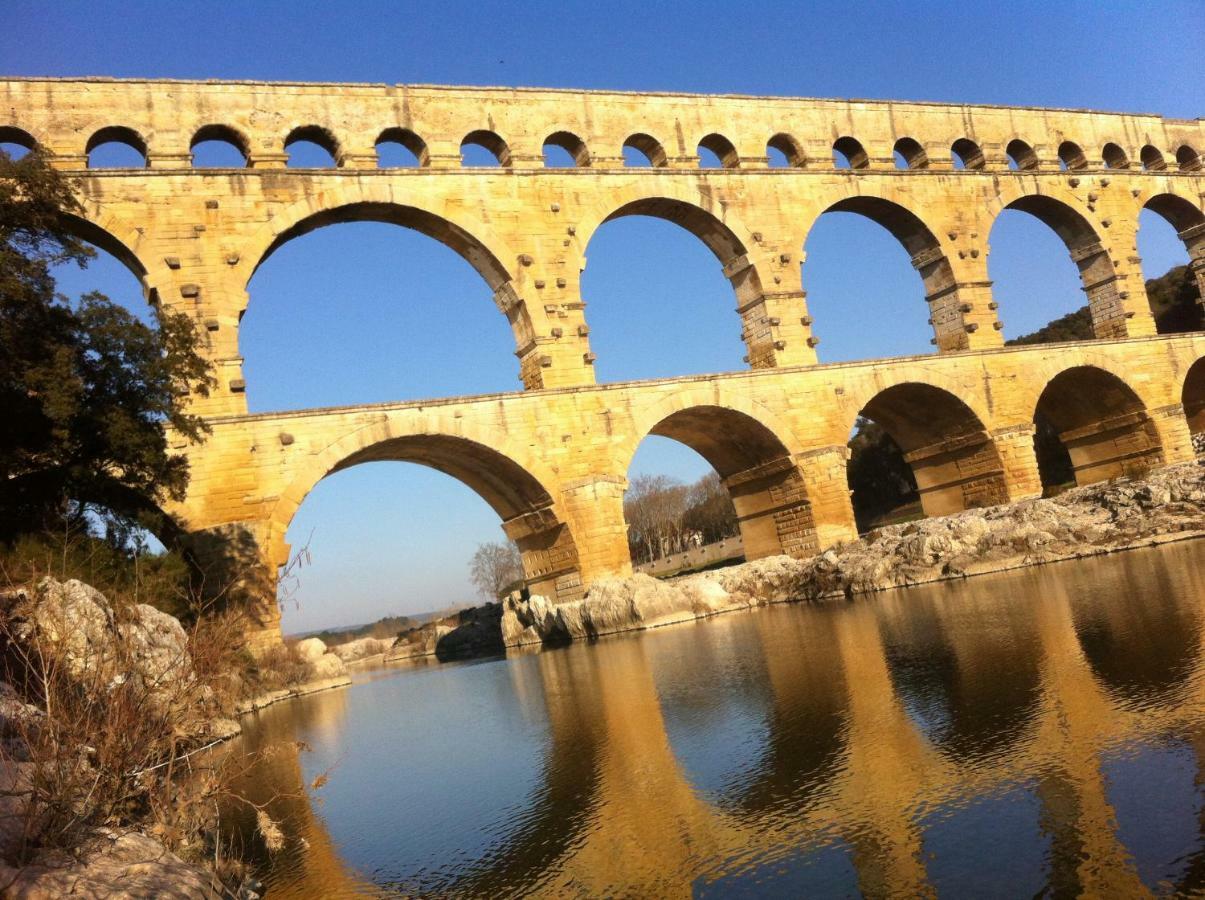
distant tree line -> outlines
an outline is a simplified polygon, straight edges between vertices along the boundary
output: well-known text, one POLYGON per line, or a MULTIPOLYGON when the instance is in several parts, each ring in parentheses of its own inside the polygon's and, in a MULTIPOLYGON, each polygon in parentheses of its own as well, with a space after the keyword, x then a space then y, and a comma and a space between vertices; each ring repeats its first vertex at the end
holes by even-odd
POLYGON ((698 546, 735 536, 740 532, 735 511, 727 490, 713 471, 692 484, 687 484, 666 475, 639 475, 632 479, 624 500, 624 512, 629 527, 628 538, 631 557, 635 564, 645 563, 698 546))
POLYGON ((339 645, 363 638, 393 639, 399 633, 415 627, 420 624, 418 620, 405 615, 385 616, 374 622, 351 627, 324 630, 307 634, 304 636, 318 638, 328 646, 339 645))

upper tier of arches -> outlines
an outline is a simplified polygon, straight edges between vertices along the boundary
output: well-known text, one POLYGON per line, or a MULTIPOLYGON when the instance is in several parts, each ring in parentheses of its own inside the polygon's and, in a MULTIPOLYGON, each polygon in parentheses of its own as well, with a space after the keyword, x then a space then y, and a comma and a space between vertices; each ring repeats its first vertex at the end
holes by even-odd
POLYGON ((689 100, 671 117, 658 105, 630 108, 628 126, 616 132, 615 110, 593 110, 591 99, 573 106, 535 105, 517 119, 480 105, 448 106, 451 116, 432 116, 424 123, 424 108, 406 108, 399 121, 387 110, 377 120, 371 112, 297 104, 308 112, 254 118, 218 112, 225 104, 199 104, 194 114, 181 107, 169 129, 139 112, 66 124, 50 118, 43 135, 19 112, 0 126, 4 141, 29 147, 44 146, 61 155, 86 157, 97 141, 115 140, 140 149, 151 167, 189 167, 191 149, 200 141, 224 141, 237 149, 252 167, 280 165, 290 143, 307 139, 328 150, 331 167, 375 167, 381 142, 399 142, 412 155, 405 165, 453 168, 463 164, 458 148, 465 144, 486 146, 502 167, 529 169, 546 166, 544 147, 564 147, 573 167, 622 167, 626 134, 642 137, 652 150, 645 152, 652 166, 763 169, 767 166, 825 170, 846 166, 853 170, 1055 171, 1059 170, 1193 172, 1202 170, 1205 139, 1194 123, 1090 113, 1021 110, 1015 118, 967 107, 962 117, 936 107, 902 105, 882 122, 871 104, 846 117, 829 108, 770 104, 725 111, 722 104, 690 108, 689 100))

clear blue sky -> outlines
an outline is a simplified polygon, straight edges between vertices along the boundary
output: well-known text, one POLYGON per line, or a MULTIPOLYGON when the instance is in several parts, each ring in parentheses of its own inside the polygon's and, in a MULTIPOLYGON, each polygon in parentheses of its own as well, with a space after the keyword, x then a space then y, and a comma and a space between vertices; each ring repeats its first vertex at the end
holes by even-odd
MULTIPOLYGON (((0 75, 85 75, 513 85, 909 99, 1101 108, 1193 118, 1205 114, 1205 2, 1063 3, 796 4, 512 3, 99 3, 6 1, 0 33, 0 75)), ((242 333, 250 405, 256 411, 514 389, 518 386, 512 338, 479 277, 453 252, 415 233, 385 225, 355 224, 320 230, 286 245, 256 273, 242 333), (450 345, 423 311, 433 305, 468 334, 450 345)), ((303 505, 289 534, 296 545, 309 541, 314 559, 286 616, 286 629, 296 631, 436 608, 472 599, 466 564, 477 543, 502 537, 493 512, 469 490, 447 477, 414 465, 378 463, 349 469, 321 482, 303 505)), ((731 290, 710 253, 693 237, 666 222, 633 218, 607 224, 590 243, 583 288, 600 381, 741 368, 742 348, 731 290), (671 345, 660 337, 683 321, 692 323, 671 345)), ((930 351, 920 280, 901 247, 880 227, 853 215, 823 216, 808 240, 804 275, 824 361, 930 351), (870 335, 858 326, 870 316, 897 325, 870 335)), ((1024 333, 1083 304, 1076 271, 1055 234, 1022 213, 1006 213, 991 233, 990 267, 1008 336, 1024 333)), ((644 443, 631 471, 663 471, 691 480, 707 470, 701 458, 673 443, 652 438, 644 443)), ((137 306, 137 286, 121 266, 102 259, 84 273, 65 273, 62 284, 68 293, 96 287, 137 306)), ((1149 277, 1187 259, 1167 224, 1144 218, 1139 247, 1149 277)))

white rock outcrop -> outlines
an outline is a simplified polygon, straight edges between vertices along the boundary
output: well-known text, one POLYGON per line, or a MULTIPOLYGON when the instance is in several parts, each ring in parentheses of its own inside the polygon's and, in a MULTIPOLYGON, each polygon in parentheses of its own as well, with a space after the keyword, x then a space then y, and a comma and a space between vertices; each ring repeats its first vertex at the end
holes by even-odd
POLYGON ((294 646, 294 651, 301 660, 312 663, 320 658, 327 653, 327 648, 325 643, 321 639, 312 637, 300 640, 294 646))
POLYGON ((326 644, 319 638, 306 638, 299 641, 294 645, 293 650, 297 657, 308 666, 312 680, 324 680, 346 675, 346 666, 343 660, 337 654, 328 651, 326 644))
POLYGON ((194 676, 188 645, 188 637, 180 622, 174 617, 146 604, 139 604, 135 607, 136 619, 118 626, 118 632, 126 640, 126 646, 133 655, 132 663, 147 685, 163 686, 170 680, 192 680, 194 676))
POLYGON ((1144 480, 1123 479, 1071 490, 1061 495, 886 527, 807 559, 778 556, 661 582, 647 575, 596 580, 584 599, 555 606, 542 596, 504 601, 501 624, 503 642, 509 647, 595 638, 610 633, 647 628, 770 603, 841 597, 1116 550, 1185 533, 1205 533, 1205 466, 1189 463, 1154 472, 1144 480))
POLYGON ((59 581, 48 576, 38 583, 26 620, 15 629, 16 638, 23 641, 37 640, 54 649, 55 657, 75 677, 91 672, 120 681, 138 677, 147 688, 150 698, 179 694, 181 685, 191 684, 195 678, 188 646, 188 635, 176 618, 146 604, 135 604, 118 622, 111 604, 101 592, 78 580, 59 581))
POLYGON ((388 652, 394 646, 394 640, 369 637, 366 637, 329 647, 329 652, 334 654, 345 662, 349 662, 388 652))
POLYGON ((77 675, 105 659, 115 628, 114 616, 109 603, 102 593, 89 585, 74 579, 62 582, 48 576, 39 582, 29 622, 18 628, 17 634, 20 639, 31 639, 35 628, 40 639, 52 644, 58 649, 60 662, 73 674, 77 675))

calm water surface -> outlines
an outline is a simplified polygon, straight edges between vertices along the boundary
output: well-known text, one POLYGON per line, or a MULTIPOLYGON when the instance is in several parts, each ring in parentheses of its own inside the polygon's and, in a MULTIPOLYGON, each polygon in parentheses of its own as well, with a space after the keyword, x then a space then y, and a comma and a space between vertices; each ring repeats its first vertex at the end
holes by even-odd
POLYGON ((1205 656, 1202 652, 1205 542, 874 596, 848 604, 777 607, 503 660, 400 668, 366 674, 352 687, 272 707, 257 716, 234 753, 275 746, 244 781, 243 790, 283 819, 287 846, 260 866, 271 897, 448 896, 668 897, 845 896, 976 897, 1204 895, 1205 882, 1205 656), (314 791, 309 784, 329 769, 329 783, 314 791))

